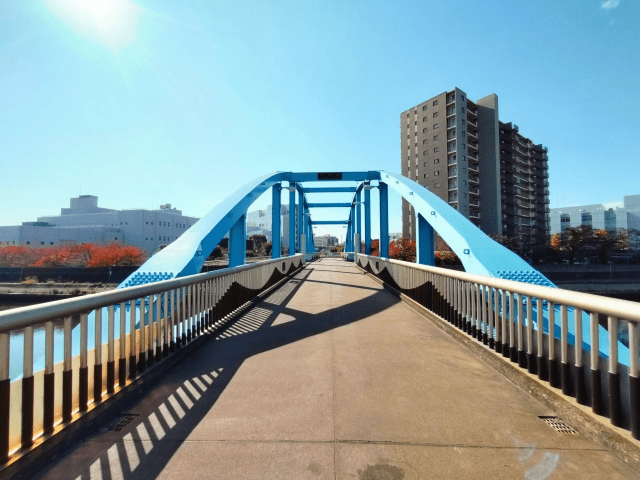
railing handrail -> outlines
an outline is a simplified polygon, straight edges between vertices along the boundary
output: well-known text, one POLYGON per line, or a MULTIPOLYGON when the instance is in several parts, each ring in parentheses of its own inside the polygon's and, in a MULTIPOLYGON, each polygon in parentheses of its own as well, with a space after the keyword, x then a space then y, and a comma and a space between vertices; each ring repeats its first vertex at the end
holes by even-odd
POLYGON ((34 305, 8 310, 0 313, 0 334, 9 333, 13 330, 34 326, 44 322, 105 307, 178 288, 189 286, 197 283, 226 275, 256 268, 273 263, 282 261, 286 258, 295 258, 303 254, 295 254, 295 255, 259 262, 203 273, 119 289, 87 295, 81 297, 54 301, 44 304, 34 305))
POLYGON ((386 262, 429 272, 502 290, 518 293, 530 297, 541 298, 556 303, 570 305, 584 310, 597 312, 623 319, 640 323, 640 303, 624 300, 616 299, 580 292, 576 292, 562 289, 536 285, 474 274, 398 260, 379 257, 374 257, 363 254, 356 254, 369 258, 382 260, 386 262))

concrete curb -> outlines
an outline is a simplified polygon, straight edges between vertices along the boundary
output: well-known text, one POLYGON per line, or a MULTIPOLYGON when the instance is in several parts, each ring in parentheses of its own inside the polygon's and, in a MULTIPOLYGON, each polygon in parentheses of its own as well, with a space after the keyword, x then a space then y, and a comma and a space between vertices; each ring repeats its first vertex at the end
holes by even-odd
POLYGON ((563 420, 580 433, 593 440, 639 473, 640 473, 640 442, 634 439, 628 431, 605 423, 606 418, 597 416, 592 413, 589 407, 578 404, 574 398, 564 396, 560 389, 556 389, 539 380, 537 377, 518 367, 517 363, 511 363, 501 355, 461 331, 410 298, 384 283, 376 277, 357 267, 364 273, 400 299, 408 306, 421 315, 427 318, 436 326, 475 354, 492 367, 534 398, 552 410, 563 420))

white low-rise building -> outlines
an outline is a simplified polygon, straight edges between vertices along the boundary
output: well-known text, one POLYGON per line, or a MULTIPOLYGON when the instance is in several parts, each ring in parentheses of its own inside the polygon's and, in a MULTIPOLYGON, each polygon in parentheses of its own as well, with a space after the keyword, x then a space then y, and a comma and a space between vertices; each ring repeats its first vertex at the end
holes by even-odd
POLYGON ((0 227, 0 246, 15 245, 42 247, 90 242, 99 243, 108 243, 113 242, 141 247, 150 254, 174 241, 196 222, 198 218, 186 216, 169 204, 161 205, 158 210, 133 209, 129 210, 117 210, 98 207, 98 197, 90 195, 83 195, 70 200, 70 208, 61 208, 61 215, 38 217, 37 222, 25 222, 21 225, 0 227))

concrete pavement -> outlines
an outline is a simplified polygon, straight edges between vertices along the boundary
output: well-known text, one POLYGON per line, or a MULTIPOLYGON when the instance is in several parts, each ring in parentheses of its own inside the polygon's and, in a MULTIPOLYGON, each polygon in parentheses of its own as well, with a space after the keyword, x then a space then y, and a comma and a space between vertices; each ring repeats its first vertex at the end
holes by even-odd
POLYGON ((240 318, 230 329, 210 341, 126 412, 67 453, 38 477, 50 479, 148 479, 319 479, 406 480, 436 478, 519 478, 541 480, 548 478, 639 478, 639 474, 585 436, 559 434, 538 417, 554 414, 352 265, 339 259, 325 259, 307 266, 285 285, 240 318))

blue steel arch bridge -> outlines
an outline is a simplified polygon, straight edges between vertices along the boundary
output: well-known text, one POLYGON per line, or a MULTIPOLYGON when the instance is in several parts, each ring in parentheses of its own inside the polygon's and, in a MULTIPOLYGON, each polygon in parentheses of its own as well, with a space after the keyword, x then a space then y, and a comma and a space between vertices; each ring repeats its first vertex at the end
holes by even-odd
POLYGON ((0 313, 0 460, 10 467, 23 451, 30 452, 38 435, 48 437, 89 409, 91 389, 94 405, 122 392, 150 366, 185 346, 264 294, 274 289, 306 263, 317 259, 313 237, 313 225, 340 224, 347 228, 345 251, 341 256, 409 302, 432 313, 529 372, 585 405, 590 403, 595 413, 609 416, 613 425, 630 429, 635 438, 640 438, 640 384, 638 380, 638 307, 632 302, 605 302, 588 295, 563 292, 527 262, 486 235, 459 212, 421 185, 403 176, 385 171, 355 172, 275 172, 255 178, 216 206, 179 238, 151 258, 112 292, 0 313), (411 204, 417 220, 416 264, 389 260, 389 188, 411 204), (256 265, 245 265, 246 215, 250 205, 268 190, 272 190, 272 260, 256 265), (436 231, 461 260, 465 272, 445 271, 434 266, 434 239, 436 231), (200 273, 207 257, 227 233, 229 237, 229 268, 218 272, 200 273), (280 209, 283 190, 289 191, 288 245, 282 245, 280 209), (316 209, 341 207, 345 217, 332 220, 313 220, 316 209), (620 342, 617 333, 620 319, 628 323, 629 342, 620 342), (339 203, 329 201, 334 193, 353 193, 352 201, 339 203), (22 396, 19 408, 12 404, 11 390, 20 386, 22 396), (308 194, 327 194, 328 201, 314 204, 306 199, 308 194), (379 256, 371 256, 372 235, 379 238, 379 256), (598 323, 598 313, 608 316, 608 329, 598 323), (378 195, 378 211, 372 212, 372 195, 378 195), (379 232, 372 232, 373 215, 378 217, 379 232), (55 319, 64 319, 63 329, 53 329, 55 319), (33 353, 36 343, 45 345, 40 355, 33 353), (23 359, 10 358, 10 353, 23 352, 23 359), (35 385, 40 371, 43 385, 35 385), (281 247, 287 247, 289 254, 283 257, 281 247), (341 181, 349 186, 334 186, 341 181))

